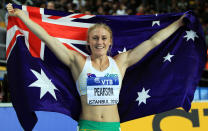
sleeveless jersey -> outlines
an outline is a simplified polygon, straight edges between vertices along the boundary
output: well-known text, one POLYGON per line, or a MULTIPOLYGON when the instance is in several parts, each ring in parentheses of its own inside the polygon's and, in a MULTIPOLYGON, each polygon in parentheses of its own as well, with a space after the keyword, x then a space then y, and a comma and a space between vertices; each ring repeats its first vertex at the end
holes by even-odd
POLYGON ((76 82, 76 86, 79 93, 79 95, 86 95, 87 93, 88 103, 88 104, 93 105, 106 105, 117 104, 119 100, 119 96, 122 80, 121 76, 120 71, 116 63, 112 58, 108 56, 109 64, 108 68, 103 71, 100 71, 96 69, 92 66, 92 64, 90 56, 88 56, 86 60, 85 64, 81 73, 76 82))

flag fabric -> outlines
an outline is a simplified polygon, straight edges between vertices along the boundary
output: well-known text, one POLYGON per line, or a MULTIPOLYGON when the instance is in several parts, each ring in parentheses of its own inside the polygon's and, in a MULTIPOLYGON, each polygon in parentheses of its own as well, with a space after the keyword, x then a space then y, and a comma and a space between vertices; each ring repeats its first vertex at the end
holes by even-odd
MULTIPOLYGON (((196 88, 206 61, 206 52, 204 34, 201 26, 198 20, 192 11, 187 11, 184 20, 185 25, 179 29, 172 35, 158 46, 151 51, 140 61, 131 67, 127 69, 126 73, 124 77, 120 94, 118 108, 121 122, 127 121, 145 116, 170 110, 179 107, 183 107, 187 112, 190 108, 196 88)), ((19 18, 13 17, 8 17, 6 54, 9 85, 12 97, 12 102, 17 114, 19 120, 22 126, 26 130, 31 130, 35 125, 37 118, 34 111, 47 111, 63 113, 71 117, 75 120, 78 120, 81 109, 79 94, 77 93, 75 82, 72 77, 70 70, 62 63, 54 55, 41 40, 34 35, 23 23, 19 18)), ((183 13, 175 13, 137 16, 107 16, 95 15, 75 14, 67 12, 63 12, 27 6, 13 5, 17 8, 23 9, 30 18, 41 26, 52 36, 62 41, 65 46, 80 53, 84 56, 90 55, 86 49, 86 37, 88 28, 97 22, 101 23, 105 23, 111 27, 113 34, 113 44, 111 57, 135 47, 152 36, 156 32, 172 23, 183 15, 183 13)))

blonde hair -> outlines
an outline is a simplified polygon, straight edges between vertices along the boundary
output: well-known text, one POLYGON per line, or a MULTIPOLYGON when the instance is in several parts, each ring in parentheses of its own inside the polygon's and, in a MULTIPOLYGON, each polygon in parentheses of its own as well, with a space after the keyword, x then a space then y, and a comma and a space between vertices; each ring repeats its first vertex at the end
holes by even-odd
MULTIPOLYGON (((112 32, 112 31, 110 27, 104 23, 96 23, 96 24, 92 26, 88 29, 87 36, 87 42, 89 42, 89 35, 94 29, 98 28, 102 28, 108 31, 110 35, 111 46, 109 48, 108 53, 110 56, 113 43, 112 32)), ((87 50, 91 53, 90 47, 88 46, 87 45, 87 50)))
POLYGON ((103 23, 96 23, 96 24, 92 26, 88 29, 87 38, 87 42, 89 39, 89 35, 94 29, 99 28, 103 28, 109 32, 110 34, 110 38, 112 43, 112 31, 109 26, 103 23))

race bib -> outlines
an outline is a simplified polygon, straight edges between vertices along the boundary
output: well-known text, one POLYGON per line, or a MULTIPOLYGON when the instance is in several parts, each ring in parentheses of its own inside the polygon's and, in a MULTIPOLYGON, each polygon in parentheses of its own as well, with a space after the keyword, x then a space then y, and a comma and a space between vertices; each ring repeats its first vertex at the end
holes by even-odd
POLYGON ((87 101, 89 105, 110 105, 117 104, 119 101, 119 91, 120 93, 119 81, 118 77, 90 77, 92 78, 87 78, 87 101))

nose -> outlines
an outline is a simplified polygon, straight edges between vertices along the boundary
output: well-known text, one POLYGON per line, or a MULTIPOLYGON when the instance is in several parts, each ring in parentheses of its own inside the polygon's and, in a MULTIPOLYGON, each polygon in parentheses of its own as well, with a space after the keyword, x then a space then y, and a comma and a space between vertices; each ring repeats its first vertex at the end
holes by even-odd
POLYGON ((103 41, 100 37, 98 40, 98 44, 102 44, 103 42, 103 41))

